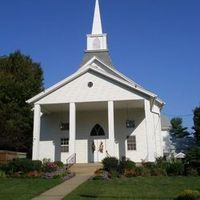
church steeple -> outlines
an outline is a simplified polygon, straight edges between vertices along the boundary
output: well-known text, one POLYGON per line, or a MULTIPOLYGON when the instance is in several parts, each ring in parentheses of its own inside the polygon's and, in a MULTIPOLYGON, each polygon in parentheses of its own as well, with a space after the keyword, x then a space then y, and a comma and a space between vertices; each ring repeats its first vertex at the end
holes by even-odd
POLYGON ((99 0, 96 0, 94 12, 93 22, 92 29, 92 33, 87 35, 87 48, 84 54, 83 61, 82 59, 81 67, 91 59, 94 57, 98 58, 100 60, 105 64, 111 67, 113 67, 111 59, 108 51, 107 42, 107 34, 104 34, 102 30, 101 15, 100 13, 99 0))
POLYGON ((103 34, 102 27, 100 11, 99 4, 99 0, 96 0, 94 15, 93 20, 92 33, 88 35, 87 36, 87 51, 103 51, 107 50, 107 35, 105 34, 103 34))
POLYGON ((96 0, 94 15, 93 22, 92 32, 93 36, 95 34, 101 34, 103 33, 102 30, 101 18, 99 6, 99 0, 96 0))

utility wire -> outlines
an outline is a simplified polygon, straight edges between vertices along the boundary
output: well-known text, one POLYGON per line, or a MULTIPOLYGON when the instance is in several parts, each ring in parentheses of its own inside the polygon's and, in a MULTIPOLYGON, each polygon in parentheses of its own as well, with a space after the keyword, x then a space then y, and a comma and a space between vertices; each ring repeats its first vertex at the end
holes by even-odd
POLYGON ((185 117, 190 117, 194 115, 192 114, 188 114, 176 115, 164 113, 163 114, 170 117, 180 117, 184 118, 185 117))

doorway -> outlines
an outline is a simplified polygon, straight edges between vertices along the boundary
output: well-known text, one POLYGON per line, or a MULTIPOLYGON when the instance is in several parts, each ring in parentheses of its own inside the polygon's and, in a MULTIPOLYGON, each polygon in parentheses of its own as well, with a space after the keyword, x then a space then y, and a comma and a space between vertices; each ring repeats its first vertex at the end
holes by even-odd
POLYGON ((106 153, 106 149, 105 148, 106 144, 105 139, 105 133, 103 127, 98 124, 96 124, 92 129, 90 133, 90 138, 88 142, 88 161, 91 163, 101 162, 105 157, 106 153))

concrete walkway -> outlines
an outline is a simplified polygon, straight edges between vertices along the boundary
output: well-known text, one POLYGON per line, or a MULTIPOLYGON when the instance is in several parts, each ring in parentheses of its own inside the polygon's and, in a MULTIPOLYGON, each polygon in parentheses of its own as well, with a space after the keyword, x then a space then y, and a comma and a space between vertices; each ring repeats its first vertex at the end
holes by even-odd
POLYGON ((81 184, 88 180, 90 177, 94 175, 95 170, 100 168, 102 166, 99 164, 77 164, 73 166, 72 166, 70 170, 76 173, 76 176, 68 180, 53 188, 41 194, 40 196, 33 198, 33 200, 60 200, 64 198, 65 196, 71 192, 81 184))

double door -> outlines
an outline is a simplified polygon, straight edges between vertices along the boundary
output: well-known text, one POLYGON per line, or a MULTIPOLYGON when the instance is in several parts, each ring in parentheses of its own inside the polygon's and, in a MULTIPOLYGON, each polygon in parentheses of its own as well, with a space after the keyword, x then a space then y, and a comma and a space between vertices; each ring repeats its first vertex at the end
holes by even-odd
POLYGON ((90 138, 89 147, 89 162, 93 163, 97 162, 101 162, 105 157, 106 156, 106 152, 105 139, 93 138, 91 140, 90 138))

